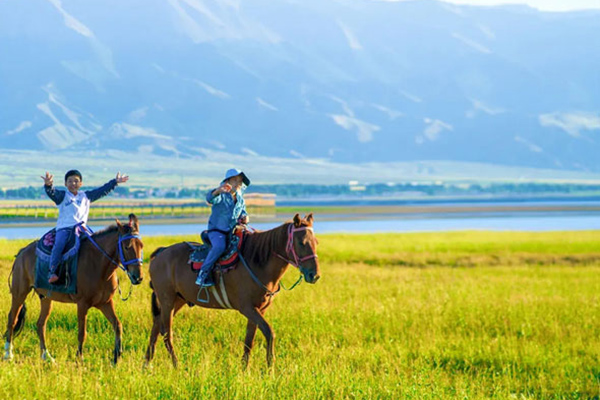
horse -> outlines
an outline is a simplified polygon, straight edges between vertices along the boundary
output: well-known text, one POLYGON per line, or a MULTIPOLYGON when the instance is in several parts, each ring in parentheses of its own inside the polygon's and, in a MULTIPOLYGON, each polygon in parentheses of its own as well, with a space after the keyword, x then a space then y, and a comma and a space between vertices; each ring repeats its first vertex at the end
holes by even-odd
MULTIPOLYGON (((123 224, 116 218, 116 224, 108 227, 89 236, 88 240, 82 240, 78 254, 77 294, 65 294, 52 291, 49 296, 46 290, 34 288, 40 299, 41 309, 37 324, 37 332, 40 340, 41 356, 42 360, 55 362, 47 349, 45 340, 46 324, 52 310, 52 301, 77 304, 78 328, 78 347, 77 356, 83 361, 83 345, 86 338, 87 311, 92 307, 99 309, 112 325, 115 333, 115 343, 112 362, 117 363, 122 353, 121 337, 123 328, 115 313, 113 297, 118 287, 117 271, 119 267, 125 270, 132 284, 137 285, 143 281, 142 268, 142 252, 143 244, 139 235, 139 225, 137 217, 133 214, 129 214, 129 224, 123 224)), ((19 334, 24 324, 26 313, 25 299, 34 287, 36 264, 36 240, 20 250, 16 257, 12 269, 12 284, 8 284, 12 295, 12 304, 8 316, 7 329, 5 333, 5 359, 10 361, 13 357, 12 339, 19 334)))
POLYGON ((151 299, 153 322, 150 339, 145 358, 145 365, 148 366, 154 356, 156 343, 159 333, 163 335, 165 346, 171 357, 173 365, 177 367, 178 359, 175 353, 172 338, 172 324, 174 315, 186 304, 215 309, 235 309, 247 318, 244 352, 242 358, 243 368, 247 368, 257 327, 260 329, 266 340, 266 358, 268 366, 272 367, 274 360, 274 332, 264 316, 280 286, 280 281, 290 264, 296 266, 300 271, 305 281, 312 284, 316 283, 320 277, 318 258, 316 253, 317 241, 313 229, 313 217, 312 213, 302 219, 296 214, 293 220, 271 230, 246 234, 235 268, 224 274, 220 274, 215 285, 207 292, 213 294, 206 299, 200 297, 204 288, 200 289, 195 283, 196 273, 192 271, 188 263, 190 248, 186 242, 177 243, 168 247, 157 249, 151 256, 149 270, 152 290, 151 299))

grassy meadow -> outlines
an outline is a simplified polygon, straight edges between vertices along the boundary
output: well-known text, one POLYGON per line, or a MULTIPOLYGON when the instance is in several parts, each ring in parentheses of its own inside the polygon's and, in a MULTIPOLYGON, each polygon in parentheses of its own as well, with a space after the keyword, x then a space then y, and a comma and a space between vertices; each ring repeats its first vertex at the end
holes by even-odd
MULTIPOLYGON (((117 312, 124 326, 124 355, 119 366, 110 365, 114 336, 108 323, 97 309, 90 312, 84 362, 76 361, 77 322, 75 305, 55 304, 47 329, 48 348, 57 361, 54 365, 41 362, 35 326, 40 303, 34 294, 27 299, 29 315, 23 333, 14 342, 15 361, 0 363, 0 398, 167 399, 183 398, 256 399, 398 399, 484 399, 597 399, 600 393, 600 231, 534 233, 498 232, 474 232, 362 235, 319 235, 319 253, 322 277, 316 285, 303 284, 292 291, 279 293, 266 317, 276 331, 276 359, 274 371, 266 371, 264 337, 258 332, 249 370, 240 369, 246 320, 235 311, 219 311, 185 307, 174 321, 174 340, 181 366, 175 371, 160 340, 152 366, 143 370, 143 360, 151 324, 150 291, 146 279, 127 302, 117 301, 117 312)), ((7 280, 15 252, 28 241, 0 241, 0 283, 7 280)), ((195 237, 153 237, 144 239, 146 259, 155 248, 195 237)), ((0 290, 0 311, 4 325, 10 299, 7 286, 0 290)), ((293 283, 298 272, 290 270, 283 281, 293 283)), ((124 291, 128 290, 129 280, 119 271, 124 291)))

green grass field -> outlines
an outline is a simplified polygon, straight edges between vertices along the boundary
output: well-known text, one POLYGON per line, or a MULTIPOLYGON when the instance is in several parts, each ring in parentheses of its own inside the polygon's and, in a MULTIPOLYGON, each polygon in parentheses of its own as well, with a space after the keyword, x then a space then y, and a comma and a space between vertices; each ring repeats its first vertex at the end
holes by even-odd
MULTIPOLYGON (((175 371, 160 340, 151 369, 142 369, 151 324, 150 290, 146 282, 135 288, 130 301, 118 301, 117 312, 124 326, 124 357, 116 368, 110 362, 113 343, 112 329, 96 309, 90 312, 84 362, 76 361, 77 333, 75 305, 56 304, 47 329, 48 347, 58 363, 49 366, 40 360, 35 324, 40 303, 34 294, 28 300, 29 315, 23 334, 15 340, 15 358, 12 363, 0 362, 0 398, 119 398, 319 399, 410 398, 414 399, 479 398, 516 399, 597 399, 600 393, 600 231, 588 232, 524 233, 475 232, 377 235, 321 235, 319 251, 322 279, 315 285, 301 284, 296 290, 280 293, 266 316, 276 332, 276 365, 272 372, 266 371, 264 340, 259 332, 248 371, 241 371, 240 364, 246 320, 234 311, 215 311, 186 307, 174 320, 174 339, 181 366, 175 371)), ((6 282, 14 254, 26 241, 0 241, 0 282, 6 282)), ((162 237, 145 239, 145 254, 147 258, 154 248, 190 238, 162 237)), ((0 290, 1 315, 4 324, 10 302, 7 286, 0 290)), ((298 275, 291 269, 284 281, 291 283, 298 275)))

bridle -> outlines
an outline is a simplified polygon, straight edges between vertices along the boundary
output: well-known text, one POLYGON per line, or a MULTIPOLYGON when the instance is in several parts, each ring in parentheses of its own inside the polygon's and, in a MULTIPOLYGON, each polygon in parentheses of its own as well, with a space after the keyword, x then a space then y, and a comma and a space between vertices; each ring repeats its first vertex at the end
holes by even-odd
POLYGON ((275 252, 274 253, 276 256, 287 262, 302 271, 301 263, 308 260, 318 258, 317 254, 313 253, 299 259, 294 246, 294 233, 296 232, 308 230, 314 232, 312 227, 307 226, 303 226, 297 227, 292 223, 288 226, 288 237, 286 247, 286 254, 287 258, 282 256, 275 252))
POLYGON ((92 237, 93 231, 89 228, 87 226, 81 225, 82 230, 86 235, 92 244, 114 265, 120 268, 124 271, 129 275, 131 275, 126 267, 134 263, 143 264, 143 249, 141 253, 140 258, 135 258, 127 260, 125 258, 123 248, 123 242, 127 240, 133 239, 137 239, 141 240, 141 236, 137 234, 133 234, 129 233, 124 235, 119 234, 118 241, 118 260, 113 259, 105 250, 100 247, 92 237))

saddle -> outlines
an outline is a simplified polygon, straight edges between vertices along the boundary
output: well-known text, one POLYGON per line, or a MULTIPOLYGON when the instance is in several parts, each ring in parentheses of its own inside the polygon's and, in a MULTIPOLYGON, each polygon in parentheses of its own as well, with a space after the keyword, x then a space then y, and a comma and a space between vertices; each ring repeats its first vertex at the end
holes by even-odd
MULTIPOLYGON (((216 263, 222 272, 227 272, 235 267, 239 256, 238 252, 241 251, 246 233, 246 229, 242 227, 236 227, 228 238, 228 243, 226 249, 223 254, 216 263)), ((208 231, 203 231, 201 234, 203 244, 186 242, 190 248, 191 251, 188 263, 190 265, 193 272, 199 272, 211 248, 210 242, 208 239, 208 231)))
POLYGON ((59 277, 58 281, 53 284, 49 284, 48 282, 52 248, 55 241, 56 229, 54 228, 42 236, 36 245, 36 270, 34 287, 40 289, 46 289, 53 291, 70 294, 76 294, 77 270, 78 254, 81 242, 77 228, 71 234, 63 252, 61 263, 57 266, 56 273, 59 277))

